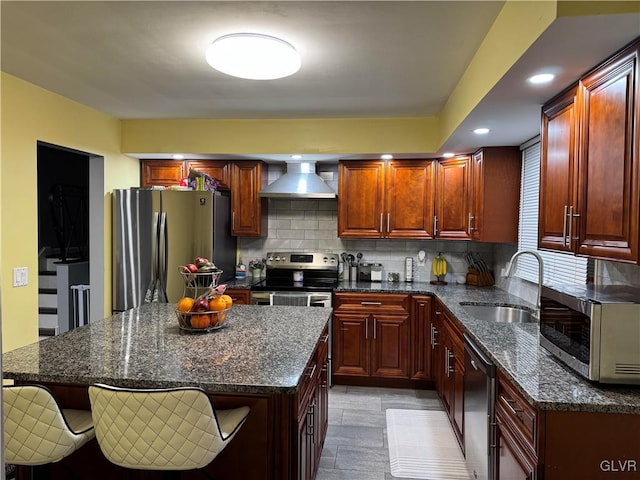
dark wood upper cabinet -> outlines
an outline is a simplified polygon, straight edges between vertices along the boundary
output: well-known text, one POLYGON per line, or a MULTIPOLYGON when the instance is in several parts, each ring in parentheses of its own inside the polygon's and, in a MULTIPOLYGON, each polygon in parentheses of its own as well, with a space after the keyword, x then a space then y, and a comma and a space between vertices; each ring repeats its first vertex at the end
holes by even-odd
POLYGON ((218 190, 230 190, 232 162, 224 160, 189 160, 187 163, 187 172, 191 169, 193 169, 208 175, 216 180, 218 184, 218 190))
POLYGON ((521 155, 519 147, 488 147, 475 152, 472 158, 472 186, 468 226, 472 240, 483 242, 504 243, 516 243, 518 236, 518 226, 521 174, 521 155))
POLYGON ((639 181, 640 170, 638 149, 640 145, 640 107, 638 77, 638 55, 640 47, 636 44, 585 77, 580 81, 578 97, 580 106, 580 158, 581 172, 578 193, 578 201, 581 207, 577 230, 578 240, 576 248, 577 253, 597 257, 633 262, 638 262, 638 230, 640 202, 639 181))
POLYGON ((368 238, 382 238, 384 234, 383 225, 385 185, 385 162, 379 161, 344 161, 339 163, 338 208, 338 237, 368 238))
POLYGON ((432 214, 434 207, 434 161, 415 160, 389 162, 387 172, 386 203, 386 234, 387 238, 433 238, 433 221, 432 214))
POLYGON ((640 42, 636 42, 581 78, 576 88, 571 88, 549 102, 543 108, 542 124, 541 177, 539 228, 539 248, 571 252, 592 257, 634 263, 639 262, 640 184, 640 129, 639 72, 638 61, 640 42))
POLYGON ((435 227, 435 238, 444 239, 470 239, 470 207, 471 185, 472 178, 471 173, 471 159, 468 155, 440 161, 437 163, 436 172, 435 227))
POLYGON ((186 177, 186 173, 185 166, 183 161, 165 160, 141 160, 141 186, 145 188, 156 186, 163 186, 167 187, 171 185, 178 185, 182 178, 186 177))
POLYGON ((382 161, 342 161, 339 166, 339 198, 338 237, 373 238, 432 238, 432 221, 434 184, 433 161, 427 160, 401 160, 388 162, 382 161))
POLYGON ((232 163, 231 186, 232 234, 239 236, 266 236, 268 232, 267 220, 268 204, 268 199, 259 197, 258 192, 268 184, 266 165, 260 161, 237 161, 232 163))
POLYGON ((569 230, 569 214, 577 211, 576 195, 578 171, 576 133, 577 126, 576 109, 576 98, 577 86, 574 85, 545 105, 542 110, 541 149, 541 157, 539 207, 539 247, 563 251, 572 251, 572 245, 568 240, 569 230))

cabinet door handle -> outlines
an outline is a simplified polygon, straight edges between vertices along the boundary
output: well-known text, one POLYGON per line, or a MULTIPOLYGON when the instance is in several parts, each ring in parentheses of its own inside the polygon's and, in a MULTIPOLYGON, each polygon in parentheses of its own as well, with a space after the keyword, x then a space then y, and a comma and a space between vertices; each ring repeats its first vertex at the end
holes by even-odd
POLYGON ((564 207, 564 212, 563 219, 564 217, 563 224, 563 246, 567 246, 567 225, 568 211, 568 207, 566 204, 564 207))
POLYGON ((448 378, 449 376, 449 352, 448 347, 445 347, 445 374, 448 378))
POLYGON ((434 325, 431 325, 431 349, 433 350, 437 344, 438 346, 436 337, 438 332, 434 325))
POLYGON ((235 229, 235 211, 233 211, 232 214, 232 231, 236 230, 235 229))
POLYGON ((313 367, 311 371, 308 375, 309 378, 312 378, 315 372, 317 364, 314 363, 313 367))
POLYGON ((572 248, 573 242, 572 234, 573 228, 573 206, 569 206, 569 215, 568 236, 568 240, 570 248, 572 248))
POLYGON ((307 415, 307 432, 306 432, 308 436, 312 437, 312 443, 313 441, 313 437, 314 433, 315 421, 314 423, 315 417, 314 413, 315 407, 315 400, 313 403, 308 406, 307 415))
POLYGON ((573 241, 578 240, 578 239, 577 235, 574 239, 573 234, 573 227, 574 219, 580 217, 580 214, 574 213, 574 206, 570 206, 569 213, 569 241, 572 246, 573 242, 573 241))
POLYGON ((434 237, 437 236, 437 221, 437 217, 435 214, 434 216, 434 237))
POLYGON ((517 409, 511 404, 515 402, 512 400, 507 399, 503 396, 501 394, 500 398, 504 405, 510 410, 512 414, 519 418, 520 418, 520 412, 522 412, 522 410, 521 409, 517 409))
POLYGON ((374 316, 373 321, 373 335, 374 341, 377 337, 377 320, 374 316))
POLYGON ((323 336, 321 340, 322 343, 327 343, 329 337, 328 333, 327 335, 323 336))
POLYGON ((370 305, 378 306, 382 305, 382 302, 366 301, 361 301, 360 304, 363 305, 370 305))
POLYGON ((383 214, 381 211, 380 216, 380 233, 383 233, 383 214))
POLYGON ((451 366, 451 360, 454 359, 454 355, 452 351, 450 351, 447 347, 446 352, 446 374, 448 378, 452 372, 453 374, 453 370, 451 366))
POLYGON ((468 214, 468 227, 467 232, 470 236, 472 230, 471 225, 473 218, 474 220, 474 215, 473 217, 470 211, 468 214))
POLYGON ((387 233, 391 232, 390 231, 390 212, 388 212, 387 215, 387 233))
POLYGON ((365 321, 365 339, 368 339, 368 317, 365 321))

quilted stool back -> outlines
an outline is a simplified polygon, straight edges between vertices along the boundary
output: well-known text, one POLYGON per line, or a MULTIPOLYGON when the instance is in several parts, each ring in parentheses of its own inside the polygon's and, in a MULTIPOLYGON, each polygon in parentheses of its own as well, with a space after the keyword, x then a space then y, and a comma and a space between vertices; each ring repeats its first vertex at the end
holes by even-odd
POLYGON ((221 424, 206 393, 198 388, 151 389, 147 390, 125 389, 104 385, 95 385, 88 388, 98 443, 105 457, 114 464, 133 469, 156 470, 188 470, 201 468, 209 464, 228 443, 238 430, 249 412, 249 407, 220 411, 220 416, 226 420, 221 424))
POLYGON ((3 386, 3 405, 5 460, 8 464, 34 466, 57 462, 75 451, 95 436, 89 411, 61 408, 50 391, 44 387, 36 385, 3 386))

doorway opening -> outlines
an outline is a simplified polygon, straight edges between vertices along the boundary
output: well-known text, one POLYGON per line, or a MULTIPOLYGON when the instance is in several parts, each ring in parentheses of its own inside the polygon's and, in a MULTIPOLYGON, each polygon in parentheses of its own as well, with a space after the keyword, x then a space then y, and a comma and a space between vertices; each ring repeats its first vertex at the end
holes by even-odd
POLYGON ((41 338, 62 333, 87 323, 96 316, 90 312, 102 311, 103 297, 102 291, 104 264, 102 249, 104 232, 103 220, 104 216, 102 199, 103 157, 39 141, 37 147, 38 243, 39 334, 41 338), (94 278, 100 274, 94 286, 94 278), (90 303, 101 302, 94 307, 90 303))

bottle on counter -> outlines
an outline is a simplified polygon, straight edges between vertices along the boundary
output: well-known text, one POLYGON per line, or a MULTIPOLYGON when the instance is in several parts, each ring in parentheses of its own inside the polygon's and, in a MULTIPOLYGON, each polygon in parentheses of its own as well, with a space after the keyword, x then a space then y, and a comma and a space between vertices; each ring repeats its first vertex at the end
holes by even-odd
POLYGON ((240 259, 238 264, 236 265, 236 269, 235 276, 236 280, 246 280, 247 277, 246 266, 242 261, 242 259, 240 259))

